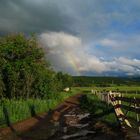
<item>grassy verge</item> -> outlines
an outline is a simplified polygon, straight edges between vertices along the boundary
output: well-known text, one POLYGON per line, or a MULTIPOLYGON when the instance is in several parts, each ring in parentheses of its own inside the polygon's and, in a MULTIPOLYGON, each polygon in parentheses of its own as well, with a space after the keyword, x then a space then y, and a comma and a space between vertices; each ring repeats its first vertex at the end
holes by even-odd
POLYGON ((140 94, 123 94, 124 97, 135 98, 133 97, 137 98, 140 98, 140 94))
POLYGON ((81 100, 81 108, 83 108, 85 110, 90 112, 93 117, 96 121, 101 121, 107 123, 109 125, 116 126, 120 125, 119 124, 115 115, 112 105, 108 105, 107 103, 102 101, 99 99, 94 95, 88 94, 90 95, 84 95, 82 99, 81 100))
MULTIPOLYGON (((102 91, 105 90, 109 91, 107 90, 112 90, 112 91, 118 88, 121 93, 124 93, 122 94, 124 97, 135 98, 133 97, 138 98, 140 98, 140 94, 139 94, 135 92, 140 90, 140 87, 133 86, 127 87, 129 86, 121 86, 117 87, 113 87, 103 88, 96 87, 98 88, 94 87, 83 87, 81 88, 82 92, 86 94, 86 98, 81 102, 82 107, 86 110, 90 111, 93 115, 98 116, 100 116, 96 119, 107 122, 109 124, 113 124, 118 125, 118 122, 114 113, 111 113, 106 115, 102 114, 104 116, 98 115, 96 115, 101 113, 106 111, 105 110, 104 108, 108 109, 108 106, 106 106, 106 103, 102 103, 96 96, 90 95, 92 88, 94 90, 102 91), (128 92, 125 92, 126 91, 128 92)), ((129 117, 134 118, 132 119, 136 120, 136 116, 137 117, 135 112, 133 112, 129 111, 128 113, 127 112, 127 110, 123 109, 122 110, 124 113, 125 114, 127 113, 127 114, 126 116, 129 117)), ((130 106, 128 105, 131 103, 123 102, 122 102, 122 104, 130 106)), ((135 124, 134 125, 132 121, 131 123, 134 127, 134 128, 136 127, 135 124)), ((75 87, 78 88, 80 87, 75 87)), ((140 114, 139 115, 140 117, 140 114)))
POLYGON ((75 89, 79 89, 85 91, 91 91, 93 88, 93 90, 102 91, 106 90, 107 91, 111 91, 109 90, 114 91, 118 91, 123 93, 127 93, 125 94, 129 93, 133 94, 140 93, 140 87, 138 86, 113 86, 111 87, 74 87, 75 89))
MULTIPOLYGON (((129 111, 123 108, 122 109, 123 113, 127 115, 125 116, 128 117, 129 119, 129 117, 134 120, 137 121, 137 115, 140 117, 140 113, 136 114, 138 113, 130 111, 129 111)), ((123 94, 124 97, 127 97, 131 99, 132 97, 134 100, 134 96, 137 100, 138 97, 140 100, 140 94, 123 94)), ((132 105, 135 106, 135 104, 133 103, 122 101, 121 103, 124 105, 128 106, 132 105)), ((134 127, 132 128, 137 128, 136 124, 132 121, 130 121, 130 124, 134 127)))
POLYGON ((56 106, 62 102, 67 98, 76 94, 77 93, 77 89, 72 89, 72 91, 70 92, 64 92, 60 93, 54 97, 52 97, 49 99, 38 99, 40 98, 34 99, 15 99, 8 100, 10 99, 4 99, 0 100, 0 127, 3 127, 7 125, 7 119, 9 119, 10 123, 15 123, 21 121, 30 117, 36 114, 46 112, 50 109, 52 109, 56 107, 56 106), (6 116, 4 115, 7 114, 6 116))

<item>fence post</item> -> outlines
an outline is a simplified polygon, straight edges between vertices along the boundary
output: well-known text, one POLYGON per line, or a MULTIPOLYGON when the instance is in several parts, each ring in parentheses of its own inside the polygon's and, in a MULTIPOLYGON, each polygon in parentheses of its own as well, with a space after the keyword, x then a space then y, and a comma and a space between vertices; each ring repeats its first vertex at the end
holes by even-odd
MULTIPOLYGON (((136 119, 139 125, 140 118, 139 120, 139 115, 140 114, 136 113, 136 119)), ((134 97, 135 103, 134 107, 135 105, 135 110, 137 108, 136 99, 136 97, 134 97)), ((138 133, 140 133, 140 126, 138 126, 138 133)))
MULTIPOLYGON (((119 105, 121 105, 121 100, 119 100, 119 105)), ((121 97, 121 93, 120 92, 118 96, 121 97)))
MULTIPOLYGON (((139 118, 139 114, 137 114, 137 120, 138 124, 140 120, 139 118)), ((138 133, 140 133, 140 125, 138 128, 138 133)))

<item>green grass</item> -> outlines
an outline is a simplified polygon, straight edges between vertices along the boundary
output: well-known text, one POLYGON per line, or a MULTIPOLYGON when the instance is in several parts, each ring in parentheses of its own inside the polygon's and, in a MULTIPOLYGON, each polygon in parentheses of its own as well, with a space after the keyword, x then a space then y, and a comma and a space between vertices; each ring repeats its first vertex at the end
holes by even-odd
POLYGON ((105 87, 96 87, 92 86, 94 87, 74 87, 74 89, 86 90, 91 91, 93 89, 94 90, 101 91, 105 90, 108 91, 112 90, 110 91, 121 91, 125 93, 129 92, 127 93, 132 92, 133 93, 140 92, 140 86, 119 86, 105 87))
POLYGON ((52 109, 56 107, 56 106, 62 102, 67 98, 76 94, 77 92, 78 94, 77 89, 72 89, 72 91, 70 92, 65 92, 57 93, 59 94, 54 97, 51 97, 51 99, 18 99, 10 99, 12 100, 6 99, 0 100, 0 127, 6 126, 6 121, 5 116, 3 111, 3 107, 5 107, 8 113, 8 117, 9 117, 11 123, 15 123, 23 120, 28 118, 32 116, 32 112, 33 110, 36 114, 46 112, 50 109, 52 109), (33 109, 31 112, 31 108, 33 109))
POLYGON ((96 121, 101 121, 107 123, 109 125, 118 126, 119 124, 115 115, 112 105, 108 105, 107 103, 100 100, 100 98, 99 100, 97 96, 89 94, 89 95, 82 96, 84 97, 81 100, 81 108, 85 109, 83 110, 89 111, 92 115, 95 120, 96 118, 96 121))
POLYGON ((105 87, 107 88, 101 87, 75 87, 72 89, 78 90, 83 93, 86 94, 86 93, 89 94, 91 93, 92 95, 91 90, 95 90, 99 92, 110 91, 116 92, 114 91, 122 93, 123 96, 128 97, 135 98, 133 97, 140 98, 140 87, 134 86, 116 86, 114 87, 105 87))
POLYGON ((109 90, 114 91, 118 91, 124 93, 135 93, 140 91, 140 87, 134 86, 117 86, 115 87, 102 88, 99 90, 104 90, 111 91, 109 90))
POLYGON ((131 93, 133 94, 123 94, 124 97, 135 98, 133 97, 137 98, 140 98, 140 94, 135 94, 131 93))
MULTIPOLYGON (((116 86, 114 87, 103 88, 95 87, 83 87, 80 89, 84 92, 83 93, 87 94, 87 98, 83 103, 82 101, 82 106, 84 106, 86 110, 87 110, 94 114, 98 114, 104 111, 104 108, 105 107, 107 107, 102 104, 102 103, 96 96, 90 95, 88 94, 91 93, 91 89, 101 91, 105 90, 110 91, 108 90, 116 91, 117 89, 121 92, 124 97, 135 98, 133 97, 138 98, 140 98, 140 94, 136 94, 136 91, 140 91, 140 87, 134 86, 116 86), (101 106, 105 106, 103 107, 101 106)), ((117 121, 116 117, 114 113, 111 113, 109 114, 99 118, 101 120, 106 122, 110 124, 113 124, 117 122, 117 121)), ((134 112, 130 112, 126 115, 129 117, 136 119, 136 113, 134 112)), ((128 105, 130 104, 126 102, 122 102, 122 104, 128 105)), ((122 109, 125 115, 126 111, 126 110, 122 109)), ((136 127, 133 123, 131 124, 135 127, 136 127)), ((140 114, 139 115, 140 117, 140 114)))
MULTIPOLYGON (((128 113, 127 110, 123 109, 121 110, 125 113, 124 114, 126 114, 126 116, 134 119, 135 120, 137 120, 137 114, 135 112, 129 111, 128 113), (127 112, 127 115, 126 113, 127 112)), ((140 100, 140 94, 123 94, 124 97, 133 98, 135 97, 136 99, 139 98, 140 100)), ((125 105, 129 106, 130 104, 131 103, 127 102, 122 101, 122 104, 125 105)), ((132 122, 130 120, 130 124, 134 127, 132 128, 136 128, 136 125, 132 122)), ((139 116, 140 118, 140 113, 139 116)), ((133 103, 132 105, 134 105, 133 103)))

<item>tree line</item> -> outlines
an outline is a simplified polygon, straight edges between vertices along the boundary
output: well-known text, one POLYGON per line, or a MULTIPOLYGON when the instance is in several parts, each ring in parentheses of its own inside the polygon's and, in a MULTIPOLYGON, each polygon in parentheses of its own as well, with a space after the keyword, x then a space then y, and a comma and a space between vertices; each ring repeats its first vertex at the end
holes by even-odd
POLYGON ((35 36, 26 37, 24 34, 11 34, 13 35, 8 35, 0 38, 0 98, 21 98, 39 97, 41 98, 48 97, 48 98, 61 91, 67 86, 71 86, 72 84, 72 78, 71 76, 67 74, 63 74, 62 72, 56 72, 52 69, 50 64, 49 63, 46 59, 44 50, 40 46, 40 45, 35 36))
POLYGON ((73 76, 73 86, 77 86, 82 87, 86 86, 87 87, 92 87, 94 86, 99 87, 103 87, 118 86, 124 85, 129 86, 136 85, 134 86, 139 86, 140 84, 140 77, 115 77, 111 76, 113 77, 109 76, 111 77, 104 76, 100 77, 102 76, 98 77, 100 76, 73 76))

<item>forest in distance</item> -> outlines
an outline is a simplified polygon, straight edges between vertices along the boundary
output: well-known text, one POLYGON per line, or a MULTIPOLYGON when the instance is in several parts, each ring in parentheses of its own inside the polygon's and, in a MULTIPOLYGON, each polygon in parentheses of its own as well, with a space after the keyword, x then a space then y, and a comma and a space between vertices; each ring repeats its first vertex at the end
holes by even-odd
POLYGON ((109 77, 105 76, 99 76, 101 77, 97 76, 73 76, 74 86, 87 87, 85 86, 90 87, 108 87, 123 86, 140 86, 140 77, 119 77, 107 76, 109 77))

